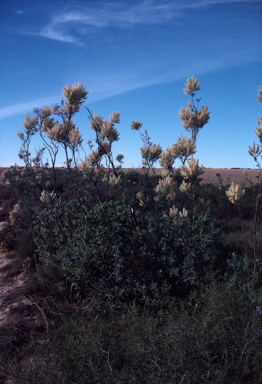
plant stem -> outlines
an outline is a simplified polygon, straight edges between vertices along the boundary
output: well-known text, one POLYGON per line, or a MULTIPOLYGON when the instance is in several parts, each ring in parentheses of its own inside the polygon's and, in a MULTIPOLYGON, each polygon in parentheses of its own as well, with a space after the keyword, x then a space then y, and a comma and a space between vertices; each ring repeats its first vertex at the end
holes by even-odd
POLYGON ((260 179, 260 182, 257 196, 256 203, 255 213, 254 220, 254 275, 255 275, 257 267, 256 261, 257 255, 257 244, 256 233, 257 227, 258 211, 259 197, 260 199, 262 184, 262 179, 260 179))

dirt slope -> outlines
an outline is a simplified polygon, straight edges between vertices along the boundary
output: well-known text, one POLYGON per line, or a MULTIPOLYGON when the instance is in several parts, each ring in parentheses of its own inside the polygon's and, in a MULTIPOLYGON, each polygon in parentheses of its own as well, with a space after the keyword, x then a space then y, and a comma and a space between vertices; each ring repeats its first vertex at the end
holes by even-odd
MULTIPOLYGON (((33 341, 33 334, 39 329, 46 330, 43 326, 43 319, 35 304, 33 304, 32 299, 36 284, 35 279, 25 279, 24 275, 21 271, 22 263, 20 255, 14 251, 6 253, 0 248, 0 383, 13 384, 19 382, 15 378, 15 374, 9 366, 8 358, 13 357, 15 361, 20 362, 34 347, 35 342, 30 341, 30 334, 33 341)), ((0 232, 4 237, 8 232, 9 225, 8 220, 8 212, 1 206, 0 209, 0 232)), ((8 205, 6 200, 1 195, 1 205, 8 205)), ((0 183, 2 182, 3 172, 0 173, 0 183)))

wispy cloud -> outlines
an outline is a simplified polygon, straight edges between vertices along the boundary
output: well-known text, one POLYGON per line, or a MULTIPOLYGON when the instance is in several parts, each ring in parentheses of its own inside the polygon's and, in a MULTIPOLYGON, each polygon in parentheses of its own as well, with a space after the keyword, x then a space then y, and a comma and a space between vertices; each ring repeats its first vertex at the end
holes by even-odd
POLYGON ((187 9, 194 9, 206 7, 218 4, 226 4, 238 2, 256 2, 260 0, 190 0, 186 2, 184 0, 168 1, 159 2, 154 0, 145 0, 141 2, 129 5, 117 2, 108 2, 100 3, 95 6, 82 7, 78 6, 71 7, 67 6, 60 12, 55 14, 50 23, 43 28, 38 34, 44 37, 54 40, 82 45, 81 38, 83 31, 88 31, 88 28, 97 29, 105 28, 113 25, 119 28, 124 28, 137 25, 159 24, 171 19, 181 17, 187 9))
POLYGON ((62 98, 60 97, 62 96, 58 96, 54 97, 51 97, 39 99, 25 103, 14 105, 8 107, 0 108, 0 120, 14 116, 19 115, 26 114, 26 113, 31 111, 35 108, 40 108, 44 106, 45 105, 50 105, 55 103, 62 98))
MULTIPOLYGON (((233 67, 237 63, 241 62, 241 57, 243 62, 253 62, 254 58, 249 51, 243 51, 233 54, 229 63, 224 57, 216 58, 205 60, 195 60, 193 66, 188 60, 188 64, 165 71, 161 74, 156 75, 145 78, 143 74, 138 75, 136 72, 129 71, 110 73, 99 74, 94 75, 92 81, 84 78, 82 82, 84 86, 88 86, 89 95, 88 100, 89 105, 97 101, 101 100, 135 90, 151 86, 175 81, 186 78, 192 75, 197 76, 218 71, 229 67, 233 67)), ((57 95, 39 99, 20 104, 14 105, 0 109, 0 121, 18 115, 24 115, 32 112, 35 107, 41 108, 45 105, 50 106, 61 100, 61 95, 57 95)))
POLYGON ((74 36, 67 33, 65 29, 60 27, 61 28, 56 27, 56 29, 53 24, 50 24, 42 29, 39 35, 44 37, 47 38, 58 41, 63 42, 73 43, 78 45, 82 45, 82 43, 75 37, 74 36))
MULTIPOLYGON (((89 103, 137 89, 149 86, 177 80, 188 76, 214 72, 237 65, 258 60, 259 54, 255 46, 244 42, 236 29, 236 34, 229 40, 218 34, 213 34, 210 42, 206 36, 207 27, 202 30, 201 45, 189 44, 191 40, 183 35, 185 28, 178 31, 178 39, 172 23, 172 31, 156 34, 140 44, 139 34, 129 40, 129 45, 121 41, 122 34, 118 34, 116 39, 108 50, 109 32, 104 45, 102 41, 93 58, 91 49, 87 59, 81 51, 81 60, 73 63, 68 60, 69 66, 73 68, 72 73, 66 72, 75 83, 80 79, 90 92, 88 100, 89 103), (118 43, 122 44, 121 58, 115 60, 118 53, 114 46, 118 47, 118 43), (96 59, 100 52, 107 51, 105 61, 96 59), (75 73, 79 75, 75 80, 75 73)), ((120 2, 109 2, 87 7, 66 7, 55 15, 50 23, 42 29, 41 34, 47 38, 58 41, 76 44, 82 44, 81 37, 91 29, 97 31, 112 25, 124 28, 128 25, 162 23, 164 18, 179 18, 182 14, 186 15, 185 8, 208 7, 213 4, 233 3, 237 1, 247 2, 247 0, 188 0, 187 2, 180 0, 158 2, 154 0, 144 0, 127 6, 120 2)), ((30 101, 0 109, 0 120, 17 115, 23 115, 34 108, 52 104, 61 100, 61 96, 41 98, 31 101, 30 95, 23 101, 30 101)), ((224 33, 224 25, 215 19, 217 28, 224 33)), ((155 29, 150 26, 146 30, 150 32, 155 29)), ((214 23, 211 17, 210 24, 214 23)))

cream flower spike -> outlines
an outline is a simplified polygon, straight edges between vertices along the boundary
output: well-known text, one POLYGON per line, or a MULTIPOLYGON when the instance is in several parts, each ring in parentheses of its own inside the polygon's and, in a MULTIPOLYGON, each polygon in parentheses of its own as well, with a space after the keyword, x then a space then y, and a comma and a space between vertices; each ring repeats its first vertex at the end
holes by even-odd
POLYGON ((203 169, 203 165, 199 166, 198 164, 199 160, 195 160, 193 157, 193 155, 191 155, 191 157, 190 162, 187 158, 187 162, 188 166, 182 165, 181 168, 181 175, 187 178, 197 177, 204 173, 203 169))
POLYGON ((259 138, 261 142, 262 136, 262 113, 259 120, 258 118, 257 120, 259 127, 256 127, 256 131, 253 132, 259 137, 259 138))
POLYGON ((178 213, 178 209, 173 206, 174 207, 170 208, 169 212, 169 216, 173 218, 175 218, 176 217, 178 213))
POLYGON ((238 184, 235 185, 234 182, 232 182, 230 187, 229 188, 226 192, 226 194, 231 202, 234 204, 238 201, 239 201, 242 196, 244 195, 245 191, 245 189, 241 189, 243 188, 238 184))
POLYGON ((56 193, 52 192, 51 193, 44 190, 41 193, 40 197, 40 201, 44 203, 48 204, 56 197, 56 193))
POLYGON ((188 212, 183 206, 182 213, 180 210, 179 215, 182 219, 187 217, 188 216, 188 212))
POLYGON ((186 183, 184 179, 181 185, 180 184, 179 190, 182 192, 187 192, 189 191, 191 187, 191 183, 186 183))
POLYGON ((115 186, 119 184, 121 176, 120 174, 117 178, 115 175, 113 175, 109 177, 109 181, 108 181, 111 186, 115 186))
POLYGON ((188 94, 194 96, 194 93, 199 90, 200 90, 200 83, 193 75, 192 77, 187 79, 187 83, 183 84, 185 85, 185 88, 183 88, 184 92, 184 94, 188 94))
POLYGON ((255 142, 253 142, 253 144, 252 149, 249 145, 249 149, 248 152, 251 156, 255 157, 259 156, 262 152, 262 149, 261 151, 258 143, 256 148, 255 142))

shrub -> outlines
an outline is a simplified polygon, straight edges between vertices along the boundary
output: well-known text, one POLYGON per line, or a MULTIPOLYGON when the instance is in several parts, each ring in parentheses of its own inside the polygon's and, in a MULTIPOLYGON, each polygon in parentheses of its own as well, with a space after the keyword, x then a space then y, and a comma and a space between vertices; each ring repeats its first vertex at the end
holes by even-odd
MULTIPOLYGON (((51 263, 57 264, 65 278, 71 285, 85 293, 93 291, 93 298, 99 305, 105 301, 117 307, 137 299, 139 303, 151 302, 159 295, 168 294, 172 296, 184 292, 189 288, 200 286, 204 281, 206 268, 213 263, 220 249, 219 232, 210 218, 210 212, 202 213, 195 218, 191 215, 177 223, 168 215, 163 215, 157 222, 149 216, 143 216, 138 211, 136 217, 138 226, 134 226, 131 218, 130 209, 125 201, 104 203, 88 209, 88 213, 84 217, 75 200, 64 204, 57 200, 54 207, 46 208, 39 214, 36 230, 36 249, 40 262, 45 266, 51 263)), ((87 201, 83 200, 82 204, 87 208, 87 201)))

